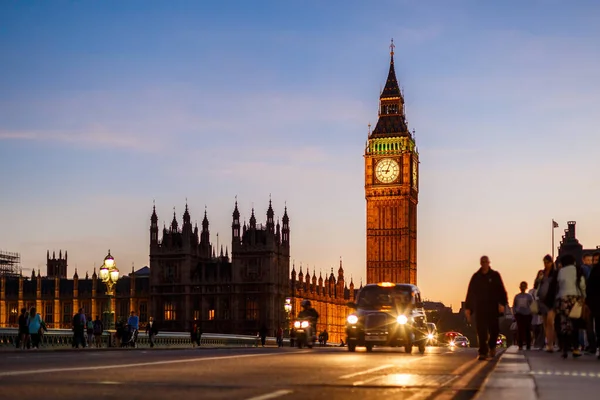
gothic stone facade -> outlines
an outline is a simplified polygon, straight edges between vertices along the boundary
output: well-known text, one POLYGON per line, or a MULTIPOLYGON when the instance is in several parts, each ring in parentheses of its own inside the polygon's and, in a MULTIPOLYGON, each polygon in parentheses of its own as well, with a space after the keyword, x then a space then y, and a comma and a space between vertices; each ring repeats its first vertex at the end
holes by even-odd
POLYGON ((314 272, 311 278, 309 269, 304 276, 301 266, 297 275, 294 267, 291 274, 290 287, 292 310, 291 314, 296 315, 301 310, 300 302, 305 299, 308 299, 319 314, 319 319, 317 329, 319 333, 327 329, 329 336, 329 342, 338 343, 342 340, 346 341, 345 327, 346 319, 350 311, 347 306, 347 302, 354 302, 358 289, 355 290, 353 282, 351 278, 349 286, 345 284, 344 271, 341 260, 337 278, 334 276, 333 267, 330 275, 324 279, 320 273, 318 280, 314 272))
POLYGON ((240 214, 236 201, 233 213, 231 255, 221 247, 218 256, 210 238, 208 218, 205 210, 201 231, 192 226, 190 213, 186 204, 181 230, 175 214, 169 228, 164 227, 159 241, 158 218, 154 209, 151 217, 150 236, 150 264, 151 314, 161 321, 164 330, 188 330, 194 321, 199 321, 204 332, 243 334, 254 334, 264 326, 271 335, 279 326, 285 327, 286 319, 284 306, 289 287, 290 243, 289 219, 286 207, 280 224, 274 220, 274 211, 270 201, 266 216, 266 225, 257 224, 253 208, 248 225, 240 223, 240 214))
MULTIPOLYGON (((47 254, 47 275, 43 277, 39 269, 37 274, 33 271, 31 277, 25 277, 21 275, 0 275, 0 327, 16 327, 21 308, 25 307, 28 309, 34 306, 50 328, 70 329, 73 315, 79 308, 83 308, 89 317, 102 316, 103 312, 108 310, 109 304, 109 298, 106 294, 106 285, 100 281, 95 271, 91 277, 79 278, 76 270, 72 279, 66 278, 67 258, 67 252, 63 258, 61 250, 58 257, 47 254)), ((119 279, 116 288, 116 295, 110 298, 111 308, 115 313, 115 319, 127 318, 131 310, 139 311, 140 322, 145 323, 148 317, 149 305, 149 269, 145 267, 119 279)))
POLYGON ((366 211, 367 283, 375 283, 385 281, 391 282, 417 284, 417 214, 418 192, 418 170, 419 158, 413 134, 409 131, 404 112, 404 100, 398 84, 395 72, 392 43, 391 61, 386 85, 380 96, 379 118, 376 127, 369 135, 365 151, 365 181, 366 211))

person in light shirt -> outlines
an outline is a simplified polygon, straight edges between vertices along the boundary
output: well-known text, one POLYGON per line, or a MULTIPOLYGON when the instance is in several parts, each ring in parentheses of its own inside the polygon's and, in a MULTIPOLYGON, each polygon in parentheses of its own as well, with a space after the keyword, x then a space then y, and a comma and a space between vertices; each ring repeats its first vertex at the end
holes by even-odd
POLYGON ((579 330, 582 326, 583 309, 582 304, 586 295, 586 284, 584 274, 581 268, 576 265, 575 259, 571 254, 566 254, 561 257, 562 268, 559 269, 557 277, 558 288, 558 292, 556 296, 557 303, 557 312, 560 317, 560 337, 562 353, 562 358, 567 358, 569 350, 573 349, 573 358, 581 357, 579 338, 579 330))
POLYGON ((531 306, 533 302, 533 297, 527 291, 528 286, 527 282, 524 281, 520 283, 520 293, 515 296, 513 303, 513 313, 517 322, 518 336, 518 346, 519 350, 523 350, 523 345, 525 344, 527 350, 531 350, 531 337, 532 319, 531 306))

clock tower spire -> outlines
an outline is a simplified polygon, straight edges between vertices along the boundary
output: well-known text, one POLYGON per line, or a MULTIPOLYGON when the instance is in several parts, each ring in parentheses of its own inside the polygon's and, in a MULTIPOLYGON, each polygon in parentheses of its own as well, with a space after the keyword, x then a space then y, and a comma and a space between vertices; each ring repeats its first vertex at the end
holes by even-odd
POLYGON ((394 61, 394 46, 393 39, 390 46, 390 64, 386 84, 380 95, 379 104, 379 116, 375 128, 370 132, 365 151, 365 185, 367 228, 366 236, 367 258, 367 283, 375 283, 384 281, 416 284, 417 278, 416 252, 418 188, 418 154, 414 138, 409 129, 405 118, 404 99, 396 77, 394 61))

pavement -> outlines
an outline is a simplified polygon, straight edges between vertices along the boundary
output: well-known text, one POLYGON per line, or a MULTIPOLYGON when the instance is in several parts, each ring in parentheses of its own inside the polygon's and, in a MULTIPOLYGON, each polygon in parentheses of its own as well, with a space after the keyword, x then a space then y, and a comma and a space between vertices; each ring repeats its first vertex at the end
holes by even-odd
POLYGON ((501 400, 506 399, 527 400, 531 399, 550 400, 564 400, 575 396, 577 400, 597 400, 600 395, 600 362, 595 355, 588 354, 574 360, 571 355, 566 359, 562 359, 559 352, 551 353, 537 350, 527 351, 519 351, 515 345, 503 354, 494 371, 488 377, 481 390, 477 400, 501 400))
POLYGON ((371 354, 359 348, 356 353, 349 353, 346 348, 318 348, 301 350, 286 347, 281 348, 213 349, 174 349, 170 351, 155 351, 150 349, 137 351, 110 351, 48 352, 31 350, 0 355, 0 399, 41 398, 45 400, 58 399, 149 399, 182 398, 260 400, 277 399, 404 399, 419 400, 472 399, 498 360, 481 362, 476 360, 476 349, 453 349, 442 347, 429 347, 423 356, 417 353, 410 355, 398 349, 375 349, 371 354))

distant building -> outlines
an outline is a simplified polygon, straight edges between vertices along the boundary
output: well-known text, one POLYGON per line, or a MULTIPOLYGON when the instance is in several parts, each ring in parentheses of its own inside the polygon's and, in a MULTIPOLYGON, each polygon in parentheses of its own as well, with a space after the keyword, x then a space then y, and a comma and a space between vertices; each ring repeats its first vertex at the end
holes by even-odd
POLYGON ((158 217, 154 209, 151 217, 150 236, 150 263, 151 313, 161 324, 165 330, 188 330, 194 321, 199 321, 204 332, 256 334, 263 325, 271 333, 286 321, 284 306, 288 292, 290 239, 289 217, 285 208, 281 222, 274 220, 274 211, 270 201, 266 215, 266 225, 258 224, 253 209, 248 225, 240 223, 240 214, 236 201, 233 213, 231 259, 226 248, 217 249, 211 241, 208 218, 205 210, 201 232, 197 226, 192 226, 190 213, 186 204, 181 230, 175 214, 169 228, 164 227, 160 241, 158 234, 158 217))
POLYGON ((564 234, 559 244, 558 253, 559 258, 566 254, 570 254, 574 256, 577 262, 581 264, 583 255, 587 253, 591 253, 596 251, 600 251, 600 245, 595 248, 589 249, 584 249, 582 245, 579 241, 576 236, 576 221, 569 221, 567 224, 567 229, 564 230, 564 234))
POLYGON ((341 259, 337 274, 337 280, 332 267, 329 277, 326 275, 324 279, 320 273, 318 279, 314 270, 312 277, 307 267, 305 276, 301 267, 297 276, 294 266, 291 274, 290 287, 292 310, 291 315, 296 315, 300 310, 300 304, 302 300, 307 299, 311 301, 311 306, 316 309, 319 314, 317 330, 319 333, 327 329, 329 336, 329 341, 334 342, 340 342, 341 339, 346 340, 345 327, 346 319, 349 313, 347 302, 354 302, 359 289, 355 289, 351 278, 349 286, 345 283, 344 272, 341 259))
MULTIPOLYGON (((91 277, 79 278, 76 269, 72 280, 59 275, 43 276, 39 270, 37 274, 33 271, 31 277, 17 276, 0 276, 0 327, 17 326, 18 318, 21 309, 35 307, 49 327, 66 329, 70 329, 74 313, 82 307, 89 317, 102 316, 103 312, 108 310, 108 305, 109 298, 106 294, 106 285, 99 280, 95 271, 91 277)), ((147 323, 149 300, 149 271, 147 266, 119 279, 116 286, 116 294, 112 299, 111 309, 115 312, 116 319, 128 317, 131 310, 138 310, 141 323, 147 323)), ((64 259, 60 252, 58 257, 48 258, 47 270, 53 271, 56 266, 64 264, 66 269, 66 252, 64 259)))

